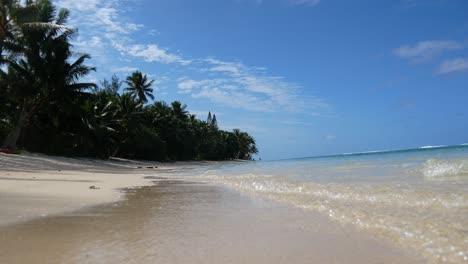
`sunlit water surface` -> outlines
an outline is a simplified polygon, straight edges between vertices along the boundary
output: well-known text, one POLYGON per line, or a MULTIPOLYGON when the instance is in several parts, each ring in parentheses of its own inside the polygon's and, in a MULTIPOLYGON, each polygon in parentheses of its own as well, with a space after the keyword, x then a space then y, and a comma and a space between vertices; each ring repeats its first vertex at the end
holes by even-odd
POLYGON ((410 248, 431 262, 442 262, 455 263, 468 262, 468 145, 457 146, 424 147, 416 149, 392 151, 346 154, 334 156, 275 161, 223 165, 200 168, 188 174, 178 176, 209 182, 219 183, 246 194, 321 213, 336 221, 354 226, 391 241, 405 248, 410 248))
POLYGON ((188 263, 213 264, 224 263, 345 263, 349 264, 372 263, 393 263, 410 264, 423 263, 420 258, 411 252, 402 250, 377 238, 364 235, 357 231, 329 221, 325 216, 261 199, 253 199, 238 192, 210 184, 205 184, 182 181, 159 179, 155 186, 128 191, 127 197, 124 201, 111 205, 104 205, 71 214, 40 219, 7 227, 0 227, 0 263, 17 264, 32 263, 43 264, 99 264, 188 263))

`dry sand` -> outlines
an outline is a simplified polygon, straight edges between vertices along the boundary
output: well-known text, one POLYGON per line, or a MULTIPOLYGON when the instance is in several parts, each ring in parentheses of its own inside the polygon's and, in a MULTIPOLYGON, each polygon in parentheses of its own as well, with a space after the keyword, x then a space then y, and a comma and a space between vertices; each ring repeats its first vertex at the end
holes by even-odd
POLYGON ((145 179, 145 175, 151 175, 158 171, 169 170, 175 167, 192 166, 201 163, 181 163, 173 164, 113 159, 108 161, 88 159, 58 157, 28 153, 20 155, 11 155, 0 153, 0 226, 31 220, 37 218, 62 214, 101 204, 119 201, 124 197, 123 188, 127 188, 152 185, 151 179, 145 179), (96 189, 89 188, 94 185, 96 189))

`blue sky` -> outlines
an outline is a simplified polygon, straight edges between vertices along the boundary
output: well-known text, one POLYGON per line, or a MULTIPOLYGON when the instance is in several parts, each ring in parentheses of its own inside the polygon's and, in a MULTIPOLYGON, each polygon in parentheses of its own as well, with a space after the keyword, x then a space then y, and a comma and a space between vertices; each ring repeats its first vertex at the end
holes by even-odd
POLYGON ((395 0, 391 1, 283 0, 56 0, 57 5, 71 9, 70 25, 78 28, 80 33, 74 41, 76 51, 91 53, 93 59, 87 63, 97 67, 98 71, 88 78, 97 81, 115 74, 124 79, 132 70, 139 69, 156 80, 155 93, 157 100, 179 100, 187 104, 190 111, 205 120, 208 110, 216 113, 220 127, 226 129, 241 128, 256 137, 262 159, 274 159, 435 145, 468 143, 468 0, 395 0))

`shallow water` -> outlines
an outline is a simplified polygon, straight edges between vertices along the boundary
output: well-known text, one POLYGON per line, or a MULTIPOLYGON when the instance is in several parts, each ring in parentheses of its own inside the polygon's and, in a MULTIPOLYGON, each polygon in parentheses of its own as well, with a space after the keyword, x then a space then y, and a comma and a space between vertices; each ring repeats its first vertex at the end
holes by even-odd
POLYGON ((409 248, 426 259, 429 263, 461 263, 468 262, 468 145, 445 147, 426 147, 418 149, 367 153, 346 154, 334 156, 277 161, 236 164, 199 168, 189 174, 180 174, 179 176, 202 181, 218 183, 255 197, 260 197, 284 204, 320 213, 340 223, 348 224, 382 238, 404 248, 409 248))
POLYGON ((65 216, 51 217, 0 228, 0 263, 267 263, 468 263, 468 145, 389 152, 345 155, 268 162, 219 164, 203 166, 190 166, 173 170, 158 170, 157 175, 145 175, 157 179, 157 186, 128 191, 127 199, 120 203, 105 205, 65 216))
POLYGON ((120 203, 102 206, 60 217, 50 217, 8 227, 0 228, 0 263, 18 264, 23 263, 226 263, 423 263, 416 256, 366 234, 361 234, 351 227, 333 223, 323 216, 292 207, 277 204, 260 199, 252 199, 239 193, 218 186, 177 181, 163 180, 155 186, 129 191, 126 200, 120 203))

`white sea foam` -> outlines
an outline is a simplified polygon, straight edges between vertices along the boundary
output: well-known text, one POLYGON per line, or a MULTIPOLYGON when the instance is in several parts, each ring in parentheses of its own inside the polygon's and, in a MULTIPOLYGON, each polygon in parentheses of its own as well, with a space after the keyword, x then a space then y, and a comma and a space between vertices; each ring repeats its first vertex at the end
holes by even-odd
POLYGON ((438 178, 455 177, 459 176, 460 177, 468 174, 468 160, 449 160, 451 161, 444 160, 430 159, 425 162, 421 170, 424 176, 430 179, 433 178, 438 178))
POLYGON ((376 150, 374 151, 366 151, 362 152, 346 153, 341 154, 347 156, 352 155, 369 154, 375 154, 389 152, 394 151, 392 150, 376 150))
POLYGON ((296 182, 290 181, 285 177, 266 177, 256 174, 245 175, 211 178, 211 180, 225 185, 241 192, 306 209, 324 213, 332 219, 344 223, 354 225, 418 250, 429 259, 436 262, 443 260, 448 263, 456 263, 468 257, 468 252, 464 246, 468 241, 460 230, 465 229, 467 208, 468 208, 468 193, 440 193, 430 188, 423 188, 419 186, 408 186, 397 184, 384 184, 380 185, 370 184, 351 185, 347 184, 321 184, 310 182, 296 182))
POLYGON ((309 210, 320 212, 339 222, 353 225, 407 247, 411 247, 427 258, 429 263, 458 263, 468 260, 467 236, 468 216, 468 160, 466 154, 460 155, 459 149, 447 157, 447 151, 441 152, 448 159, 442 160, 439 153, 431 153, 421 150, 421 152, 413 151, 395 156, 390 155, 377 159, 365 156, 354 159, 319 160, 284 161, 280 163, 253 163, 236 168, 209 170, 195 178, 207 182, 221 184, 246 194, 309 210), (427 159, 428 154, 435 158, 427 159))
POLYGON ((429 145, 411 149, 412 148, 406 149, 399 149, 379 150, 368 151, 358 152, 344 153, 340 155, 347 156, 349 156, 367 154, 377 154, 388 153, 406 151, 422 150, 429 149, 438 149, 450 147, 455 147, 460 146, 458 147, 467 146, 468 144, 468 143, 463 143, 465 144, 453 145, 429 145))
POLYGON ((423 146, 418 148, 421 149, 429 149, 440 148, 449 147, 446 145, 439 145, 435 146, 427 145, 429 146, 423 146))
POLYGON ((305 209, 320 212, 339 222, 350 224, 391 240, 405 247, 412 248, 428 259, 428 263, 460 263, 468 261, 468 169, 468 149, 465 144, 456 146, 425 146, 418 149, 382 151, 362 153, 348 153, 352 156, 343 159, 343 155, 276 162, 266 162, 243 164, 233 167, 219 167, 205 172, 195 178, 202 181, 221 184, 249 195, 263 198, 305 209))

